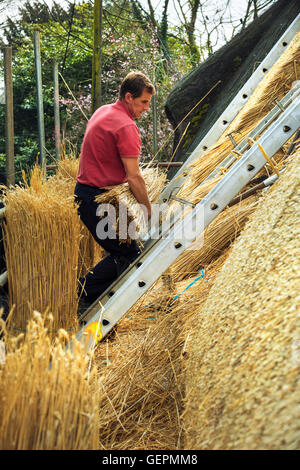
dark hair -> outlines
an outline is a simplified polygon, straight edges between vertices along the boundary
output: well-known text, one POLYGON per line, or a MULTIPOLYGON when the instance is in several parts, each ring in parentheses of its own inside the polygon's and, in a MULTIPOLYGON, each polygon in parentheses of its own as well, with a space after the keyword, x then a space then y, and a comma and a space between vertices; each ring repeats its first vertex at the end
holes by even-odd
POLYGON ((132 94, 133 98, 136 98, 141 96, 144 90, 145 90, 152 94, 155 94, 155 90, 154 86, 151 82, 146 75, 139 71, 133 71, 128 73, 126 77, 122 81, 119 92, 119 98, 122 99, 124 98, 126 93, 128 92, 132 94))

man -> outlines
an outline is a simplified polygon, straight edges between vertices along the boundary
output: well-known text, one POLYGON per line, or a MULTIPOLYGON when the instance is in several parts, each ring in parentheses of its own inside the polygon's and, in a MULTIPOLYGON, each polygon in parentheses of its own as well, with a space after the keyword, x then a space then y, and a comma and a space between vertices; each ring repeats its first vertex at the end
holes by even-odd
POLYGON ((81 149, 77 182, 75 190, 75 199, 79 206, 78 211, 81 219, 98 243, 107 251, 108 255, 89 272, 84 279, 80 279, 80 292, 84 300, 89 304, 96 300, 109 286, 129 265, 140 253, 136 243, 133 239, 130 244, 122 243, 117 239, 99 239, 97 232, 97 226, 99 219, 96 213, 98 206, 94 198, 105 191, 105 187, 117 185, 127 181, 132 192, 144 210, 146 221, 151 218, 151 206, 145 183, 139 167, 139 158, 141 147, 140 133, 135 122, 149 107, 152 96, 155 92, 154 86, 143 73, 136 71, 128 74, 121 83, 118 100, 113 104, 102 106, 93 114, 87 125, 81 149))

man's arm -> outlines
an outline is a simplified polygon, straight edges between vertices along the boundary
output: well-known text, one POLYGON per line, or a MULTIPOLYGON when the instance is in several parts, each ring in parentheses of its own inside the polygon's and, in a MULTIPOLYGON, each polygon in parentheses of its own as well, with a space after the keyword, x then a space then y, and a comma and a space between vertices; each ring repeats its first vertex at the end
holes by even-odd
POLYGON ((151 216, 151 205, 147 191, 145 182, 140 170, 139 165, 138 158, 121 158, 123 164, 126 172, 127 178, 128 183, 132 192, 139 203, 143 205, 146 209, 147 213, 145 214, 147 219, 149 220, 151 216))

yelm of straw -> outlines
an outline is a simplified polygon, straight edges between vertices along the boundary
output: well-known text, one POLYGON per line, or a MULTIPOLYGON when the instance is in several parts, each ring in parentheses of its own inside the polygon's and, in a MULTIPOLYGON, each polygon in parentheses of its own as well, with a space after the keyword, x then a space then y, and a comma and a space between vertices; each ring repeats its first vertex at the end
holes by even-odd
MULTIPOLYGON (((65 350, 65 344, 69 337, 65 330, 60 330, 54 341, 51 340, 44 325, 43 317, 35 311, 27 325, 27 335, 21 334, 18 338, 6 337, 6 362, 0 365, 0 450, 83 450, 98 449, 99 415, 99 391, 96 367, 89 368, 89 358, 85 355, 81 345, 74 338, 72 352, 65 350)), ((46 322, 51 325, 52 321, 49 317, 46 322)))
POLYGON ((49 184, 43 179, 40 169, 36 167, 32 173, 30 185, 8 189, 4 196, 6 208, 5 233, 5 243, 8 278, 10 305, 15 307, 11 328, 24 329, 33 309, 43 312, 47 310, 51 311, 53 315, 53 329, 63 328, 68 329, 76 327, 77 295, 77 282, 78 256, 80 237, 80 222, 72 196, 66 197, 63 191, 59 192, 59 185, 49 184))
MULTIPOLYGON (((95 200, 100 204, 111 204, 114 206, 116 213, 116 232, 120 237, 120 241, 130 241, 131 237, 130 236, 129 230, 126 230, 126 238, 122 238, 122 232, 120 229, 120 209, 122 206, 128 210, 127 224, 127 228, 134 223, 135 225, 135 231, 138 233, 145 228, 145 221, 143 212, 139 204, 130 189, 128 183, 124 183, 113 187, 107 187, 108 191, 96 197, 95 200)), ((159 196, 166 182, 166 175, 157 168, 149 167, 141 170, 145 182, 151 204, 155 203, 159 196)))

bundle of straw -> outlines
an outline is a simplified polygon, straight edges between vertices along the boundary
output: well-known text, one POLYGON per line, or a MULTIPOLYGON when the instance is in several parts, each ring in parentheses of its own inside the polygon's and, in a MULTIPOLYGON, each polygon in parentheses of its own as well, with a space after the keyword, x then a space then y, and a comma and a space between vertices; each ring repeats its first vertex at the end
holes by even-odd
POLYGON ((40 311, 50 310, 54 317, 53 326, 54 330, 63 327, 67 329, 75 328, 77 324, 76 315, 78 301, 77 289, 78 252, 81 235, 79 219, 73 196, 66 197, 64 191, 60 192, 56 185, 48 184, 39 168, 35 167, 31 173, 30 185, 20 186, 5 191, 4 198, 6 208, 5 233, 5 246, 8 278, 10 305, 15 307, 11 328, 24 329, 33 309, 40 311))
MULTIPOLYGON (((143 211, 140 205, 131 191, 128 183, 122 184, 107 188, 108 191, 99 195, 94 199, 100 204, 110 204, 115 208, 116 214, 116 226, 114 227, 121 242, 130 242, 131 238, 131 231, 128 229, 130 225, 134 224, 134 235, 145 230, 145 219, 143 211), (125 232, 120 229, 120 212, 122 209, 127 212, 127 226, 125 232)), ((160 169, 151 167, 148 167, 141 170, 142 175, 145 181, 146 187, 151 204, 155 203, 166 183, 166 174, 160 171, 160 169)))
MULTIPOLYGON (((6 354, 5 363, 0 366, 0 450, 85 450, 98 449, 99 415, 99 397, 98 380, 96 368, 89 365, 89 358, 84 353, 82 346, 73 337, 73 347, 72 352, 65 350, 65 343, 70 339, 65 330, 60 330, 54 342, 50 340, 43 319, 44 315, 34 312, 29 322, 26 335, 21 334, 16 338, 9 337, 5 331, 6 354)), ((49 317, 47 321, 50 326, 53 320, 49 317)))

